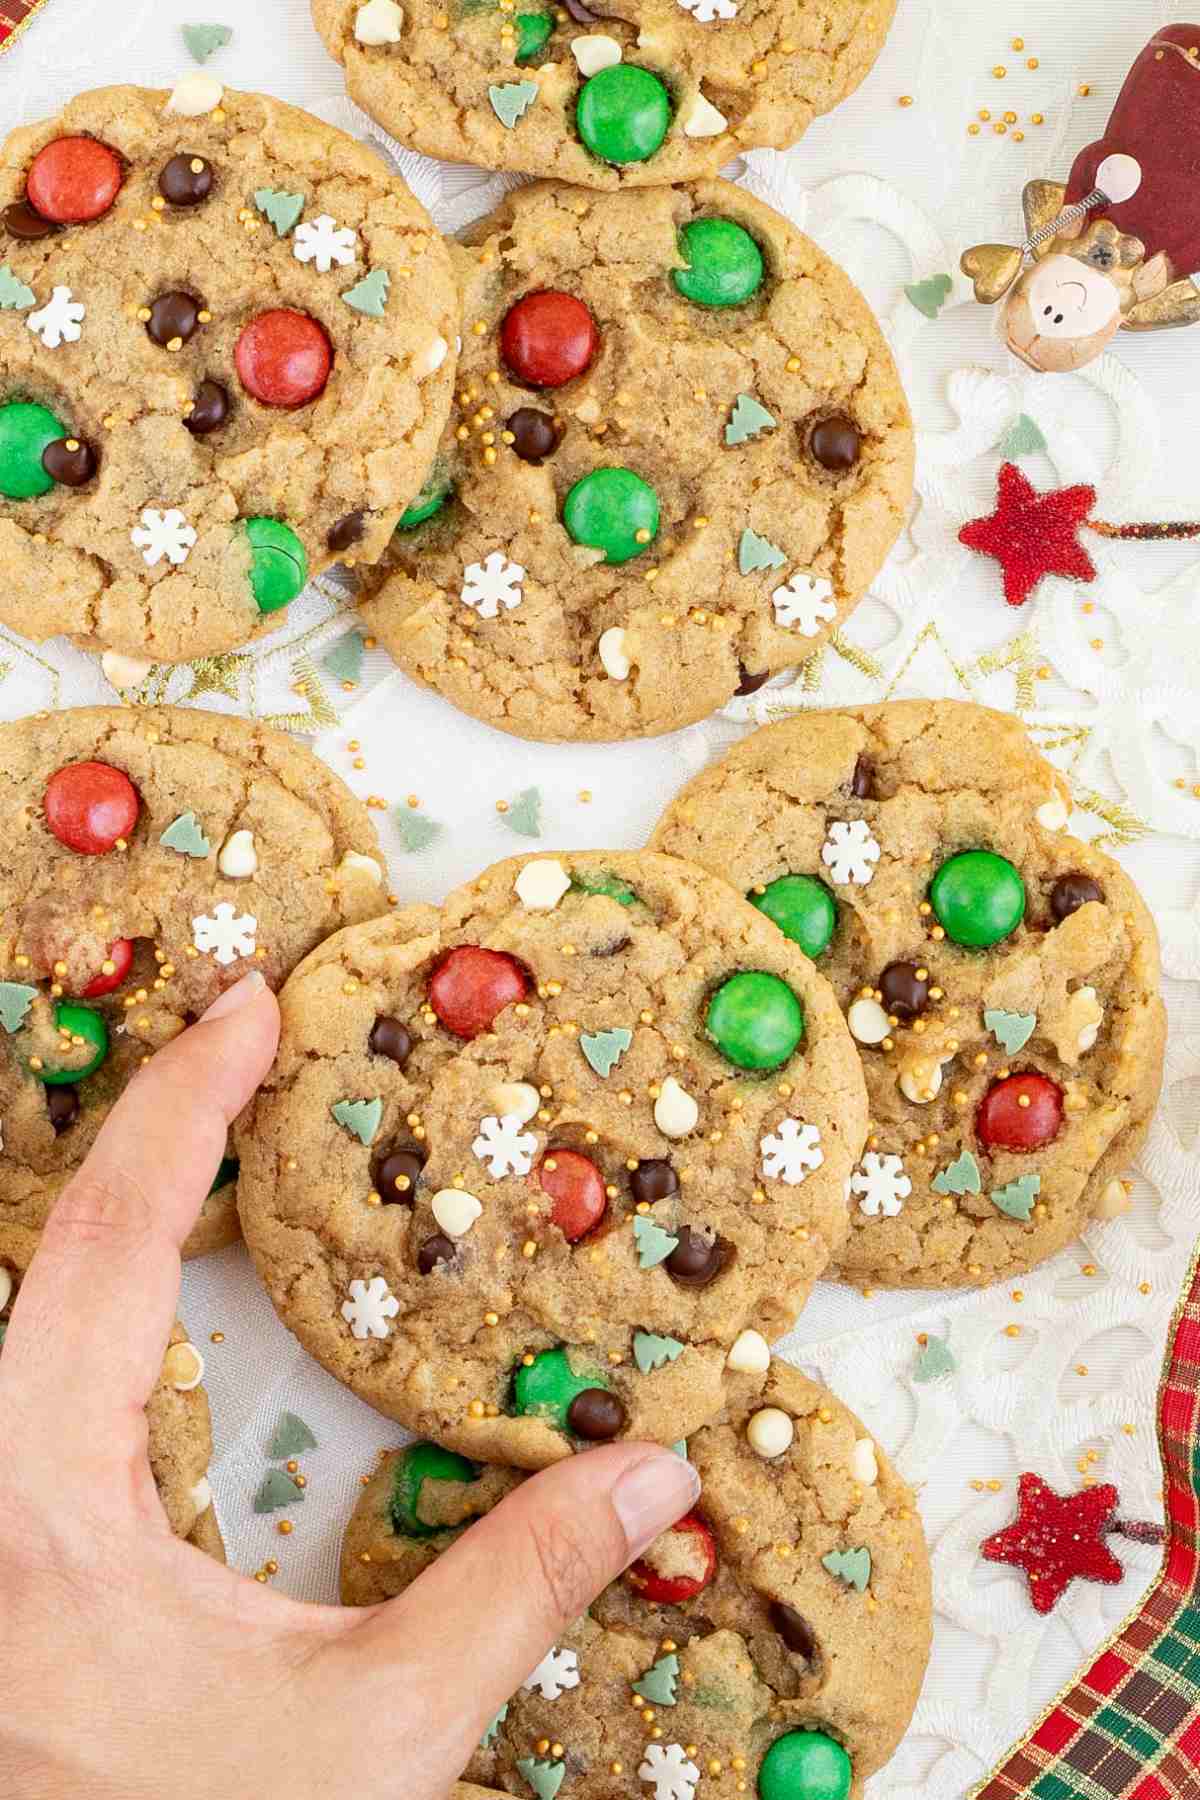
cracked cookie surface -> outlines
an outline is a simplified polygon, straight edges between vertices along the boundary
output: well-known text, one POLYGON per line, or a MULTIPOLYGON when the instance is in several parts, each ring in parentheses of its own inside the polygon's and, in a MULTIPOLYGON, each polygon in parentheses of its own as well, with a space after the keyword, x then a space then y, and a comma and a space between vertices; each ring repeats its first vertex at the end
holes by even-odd
MULTIPOLYGON (((845 1749, 853 1792, 888 1759, 912 1717, 929 1652, 931 1629, 930 1565, 912 1494, 857 1418, 830 1393, 784 1363, 773 1362, 767 1371, 735 1377, 721 1418, 693 1433, 686 1447, 705 1484, 694 1514, 661 1537, 629 1574, 608 1588, 519 1690, 464 1772, 488 1790, 526 1794, 520 1762, 539 1755, 565 1765, 562 1795, 598 1800, 646 1794, 641 1765, 655 1743, 711 1775, 710 1763, 744 1776, 751 1792, 773 1741, 794 1731, 821 1732, 845 1749), (538 1752, 547 1740, 562 1750, 538 1752), (763 1437, 765 1415, 775 1436, 763 1437)), ((343 1544, 341 1583, 344 1603, 369 1606, 401 1594, 471 1521, 484 1515, 524 1478, 510 1468, 486 1467, 419 1445, 384 1454, 357 1504, 343 1544)))
POLYGON ((674 860, 641 853, 565 853, 505 861, 451 895, 441 910, 419 906, 335 936, 311 955, 282 992, 283 1032, 278 1063, 236 1136, 242 1168, 239 1201, 247 1243, 279 1314, 313 1355, 378 1410, 454 1449, 527 1468, 547 1465, 586 1443, 626 1436, 671 1442, 721 1410, 729 1349, 747 1326, 774 1338, 789 1328, 846 1231, 845 1183, 862 1143, 866 1107, 857 1058, 832 993, 801 954, 724 885, 674 860))
MULTIPOLYGON (((385 910, 383 867, 367 810, 320 761, 285 734, 226 715, 187 709, 95 708, 41 715, 0 727, 0 803, 6 846, 0 869, 0 1222, 39 1229, 63 1185, 79 1167, 115 1101, 144 1059, 176 1035, 249 969, 258 969, 274 989, 327 934, 385 910)), ((194 1256, 236 1239, 235 1168, 228 1159, 184 1250, 194 1256)))
POLYGON ((379 565, 362 574, 363 616, 407 672, 485 722, 522 737, 547 740, 616 739, 664 732, 697 720, 821 648, 876 575, 902 526, 912 491, 912 431, 901 383, 874 317, 846 276, 781 216, 730 183, 709 182, 605 197, 547 182, 519 190, 453 248, 465 317, 456 406, 423 496, 379 565), (735 304, 709 304, 720 293, 746 296, 735 304))
POLYGON ((856 1286, 932 1287, 983 1284, 1020 1274, 1067 1245, 1091 1219, 1114 1217, 1130 1205, 1120 1179, 1144 1139, 1161 1085, 1165 1033, 1156 930, 1145 905, 1123 868, 1100 851, 1066 834, 1070 805, 1065 780, 1039 755, 1017 719, 964 702, 902 701, 862 710, 815 711, 753 734, 685 788, 660 820, 652 845, 719 871, 797 938, 809 930, 817 967, 831 979, 861 1050, 872 1114, 867 1151, 852 1179, 851 1230, 836 1270, 856 1286))
POLYGON ((423 209, 371 151, 319 120, 270 98, 224 90, 215 106, 181 115, 168 92, 118 86, 81 95, 53 119, 12 133, 0 153, 0 261, 6 273, 0 339, 0 618, 38 641, 64 632, 85 645, 167 663, 228 651, 278 624, 279 609, 352 544, 361 561, 379 555, 434 454, 451 395, 458 307, 446 251, 423 209))
POLYGON ((386 0, 312 0, 314 21, 332 55, 344 65, 350 95, 403 143, 435 157, 546 176, 592 187, 655 185, 715 174, 738 154, 755 146, 787 148, 858 86, 883 48, 896 0, 647 0, 605 0, 603 11, 574 2, 564 10, 481 0, 406 0, 403 9, 386 0), (617 137, 644 154, 619 162, 594 146, 587 116, 607 86, 606 112, 617 115, 617 137), (503 121, 503 89, 528 84, 524 107, 510 126, 503 121), (595 73, 605 77, 601 89, 585 93, 595 73))

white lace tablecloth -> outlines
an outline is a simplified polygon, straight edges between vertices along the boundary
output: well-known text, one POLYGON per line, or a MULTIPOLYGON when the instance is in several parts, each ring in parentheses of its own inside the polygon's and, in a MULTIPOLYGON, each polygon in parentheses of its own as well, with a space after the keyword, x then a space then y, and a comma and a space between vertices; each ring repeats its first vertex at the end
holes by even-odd
MULTIPOLYGON (((1088 1473, 1117 1483, 1125 1517, 1160 1517, 1153 1400, 1167 1322, 1200 1224, 1200 797, 1200 563, 1195 547, 1090 542, 1101 579, 1087 591, 1053 579, 1018 613, 1001 603, 997 570, 958 546, 960 524, 992 508, 999 446, 1021 414, 1033 419, 1049 448, 1023 465, 1039 485, 1093 481, 1107 521, 1197 516, 1195 415, 1200 407, 1200 330, 1130 338, 1081 378, 1032 377, 1009 360, 959 278, 939 319, 928 321, 902 295, 906 283, 955 269, 963 245, 1019 231, 1021 186, 1031 175, 1065 175, 1076 149, 1099 136, 1125 70, 1156 27, 1188 16, 1173 0, 1088 0, 1068 8, 1036 0, 902 0, 890 45, 862 91, 788 155, 753 154, 740 176, 847 265, 884 318, 918 417, 918 501, 912 533, 832 647, 794 685, 772 686, 720 719, 654 743, 581 749, 526 746, 460 716, 367 653, 361 686, 348 696, 321 660, 352 626, 336 583, 309 592, 265 648, 152 676, 138 696, 255 713, 314 735, 317 751, 358 790, 404 806, 410 794, 443 829, 424 851, 407 853, 391 814, 379 814, 399 894, 431 900, 493 858, 521 848, 493 804, 538 787, 546 846, 637 846, 674 788, 740 731, 789 707, 906 695, 967 696, 1019 712, 1075 787, 1075 831, 1112 847, 1142 884, 1162 927, 1171 1025, 1166 1094, 1138 1172, 1134 1209, 1011 1289, 956 1296, 858 1296, 823 1286, 784 1351, 852 1403, 919 1489, 936 1570, 936 1649, 910 1739, 872 1787, 876 1800, 952 1800, 976 1781, 1136 1600, 1157 1566, 1157 1551, 1119 1540, 1128 1576, 1119 1590, 1076 1584, 1048 1620, 1032 1612, 1022 1578, 980 1562, 978 1542, 1013 1516, 1016 1474, 1032 1468, 1066 1491, 1088 1473), (913 1382, 918 1331, 948 1337, 958 1371, 929 1386, 913 1382), (1021 115, 1008 134, 966 132, 980 109, 1021 115)), ((212 1485, 234 1560, 248 1570, 275 1556, 280 1587, 308 1597, 332 1599, 340 1530, 375 1451, 398 1434, 309 1361, 275 1319, 241 1252, 230 1251, 187 1270, 182 1309, 207 1354, 218 1446, 212 1485), (299 1412, 321 1442, 305 1459, 308 1497, 287 1540, 249 1508, 281 1408, 299 1412)), ((237 37, 209 66, 232 85, 270 90, 364 134, 299 0, 52 0, 0 67, 0 126, 41 117, 83 86, 122 81, 168 85, 187 65, 178 25, 201 17, 233 24, 237 37)), ((34 647, 0 631, 0 715, 117 699, 94 662, 60 643, 34 647)), ((484 210, 503 184, 402 154, 404 174, 447 230, 484 210)))

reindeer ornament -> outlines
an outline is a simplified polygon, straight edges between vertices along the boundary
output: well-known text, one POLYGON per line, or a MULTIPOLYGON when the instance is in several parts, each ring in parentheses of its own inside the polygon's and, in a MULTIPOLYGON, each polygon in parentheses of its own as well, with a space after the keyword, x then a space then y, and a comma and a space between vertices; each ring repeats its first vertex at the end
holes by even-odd
POLYGON ((1028 184, 1022 197, 1028 238, 1023 246, 978 245, 965 252, 961 265, 981 303, 992 305, 1006 298, 1003 329, 1008 347, 1035 371, 1064 372, 1080 369, 1102 353, 1120 329, 1151 330, 1200 322, 1200 286, 1190 277, 1200 269, 1200 26, 1175 25, 1163 29, 1141 53, 1125 81, 1103 138, 1080 153, 1066 183, 1038 179, 1028 184))

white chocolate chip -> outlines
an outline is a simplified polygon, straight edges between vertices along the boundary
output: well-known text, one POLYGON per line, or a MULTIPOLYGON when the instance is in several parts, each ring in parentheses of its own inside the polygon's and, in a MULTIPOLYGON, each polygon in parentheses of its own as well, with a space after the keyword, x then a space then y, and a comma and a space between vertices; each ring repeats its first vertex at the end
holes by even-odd
POLYGON ((1077 990, 1073 997, 1073 1009, 1080 1017, 1077 1041, 1078 1054, 1084 1054, 1095 1046, 1104 1016, 1104 1006, 1099 1002, 1095 988, 1088 986, 1077 990))
POLYGON ((137 687, 145 680, 154 665, 150 660, 126 655, 110 650, 104 652, 101 658, 102 673, 115 689, 124 690, 137 687))
POLYGON ((438 334, 434 339, 425 356, 423 365, 417 372, 422 375, 428 375, 437 371, 443 364, 449 351, 449 346, 446 340, 438 334))
POLYGON ((1038 808, 1035 815, 1038 824, 1048 831, 1061 831, 1067 826, 1069 819, 1069 809, 1060 794, 1056 791, 1051 798, 1038 808))
POLYGON ((578 36, 571 41, 570 47, 582 77, 590 78, 603 69, 616 64, 622 60, 622 49, 620 43, 612 37, 604 34, 578 36))
POLYGON ((517 896, 526 910, 553 910, 571 886, 571 882, 561 862, 556 859, 539 859, 526 864, 519 873, 514 885, 517 896))
POLYGON ((191 1490, 190 1498, 198 1515, 204 1513, 212 1506, 213 1498, 211 1486, 207 1477, 202 1477, 191 1490))
POLYGON ((252 832, 247 829, 241 829, 232 833, 223 846, 218 856, 218 870, 229 879, 247 879, 257 871, 259 863, 252 832))
POLYGON ((666 1136, 673 1139, 684 1138, 695 1128, 699 1117, 699 1108, 697 1102, 680 1084, 674 1076, 669 1076, 661 1083, 661 1090, 654 1107, 654 1118, 659 1130, 666 1136))
POLYGON ((383 872, 378 862, 368 855, 353 851, 345 853, 339 865, 338 873, 356 873, 369 877, 377 886, 383 883, 383 872))
POLYGON ((210 113, 221 104, 224 92, 222 84, 213 76, 201 70, 196 70, 184 76, 175 86, 164 110, 189 118, 198 117, 210 113))
POLYGON ((747 1329, 736 1339, 727 1356, 727 1367, 735 1372, 764 1373, 768 1370, 770 1362, 770 1350, 765 1338, 755 1330, 747 1329))
POLYGON ((164 1357, 162 1373, 164 1379, 178 1392, 190 1392, 197 1388, 203 1379, 205 1371, 204 1359, 199 1350, 190 1342, 170 1345, 164 1357))
POLYGON ((12 1294, 13 1284, 11 1276, 6 1268, 0 1266, 0 1312, 7 1305, 12 1294))
POLYGON ((603 667, 612 680, 622 681, 628 678, 631 665, 625 648, 626 634, 624 628, 613 626, 602 633, 598 641, 598 654, 603 667))
POLYGON ((698 93, 692 106, 683 122, 683 133, 692 138, 709 137, 719 135, 727 129, 728 120, 702 93, 698 93))
POLYGON ((373 47, 400 42, 404 13, 395 0, 369 0, 359 8, 355 21, 355 37, 359 43, 373 47))
POLYGON ((760 1410, 752 1416, 747 1427, 747 1438, 754 1451, 763 1459, 774 1459, 784 1454, 790 1447, 794 1439, 794 1425, 789 1415, 777 1408, 768 1407, 760 1410))
POLYGON ((1111 1220, 1128 1213, 1132 1208, 1132 1198, 1126 1190, 1124 1183, 1118 1178, 1113 1178, 1104 1188, 1094 1209, 1094 1216, 1099 1220, 1111 1220))
POLYGON ((434 1195, 431 1204, 433 1215, 440 1228, 449 1236, 456 1239, 466 1236, 482 1214, 483 1209, 477 1198, 464 1190, 451 1188, 441 1190, 434 1195))
POLYGON ((496 1116, 502 1119, 506 1117, 513 1118, 523 1125, 534 1117, 541 1104, 541 1097, 536 1087, 527 1082, 496 1083, 489 1091, 488 1099, 496 1116))
POLYGON ((927 1058, 918 1058, 901 1071, 899 1078, 900 1089, 904 1096, 913 1103, 919 1105, 927 1104, 937 1097, 943 1084, 942 1062, 927 1058))
POLYGON ((856 1439, 851 1459, 851 1473, 854 1480, 864 1486, 874 1486, 878 1479, 879 1470, 875 1447, 871 1438, 856 1439))
POLYGON ((593 424, 598 423, 602 415, 600 401, 593 395, 587 395, 574 409, 575 416, 585 424, 593 424))
POLYGON ((848 1010, 847 1021, 850 1031, 856 1040, 867 1045, 879 1045, 889 1036, 891 1028, 887 1014, 876 1000, 864 997, 855 1001, 848 1010))

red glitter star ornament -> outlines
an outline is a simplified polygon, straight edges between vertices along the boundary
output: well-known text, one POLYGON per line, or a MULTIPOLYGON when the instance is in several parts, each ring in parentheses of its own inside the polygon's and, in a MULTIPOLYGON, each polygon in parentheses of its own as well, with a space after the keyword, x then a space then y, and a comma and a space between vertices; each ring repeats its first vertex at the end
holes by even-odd
POLYGON ((958 534, 962 544, 1001 563, 1004 573, 1005 598, 1012 607, 1023 605, 1043 578, 1052 574, 1087 583, 1096 580, 1097 571, 1090 557, 1079 541, 1078 532, 1088 521, 1097 498, 1095 488, 1083 485, 1041 493, 1014 463, 1006 463, 1000 468, 997 510, 992 515, 969 522, 958 534))
POLYGON ((1102 1540, 1114 1528, 1119 1495, 1110 1483, 1062 1497, 1035 1473, 1023 1473, 1018 1481, 1018 1516, 1012 1525, 982 1542, 981 1553, 986 1559, 1021 1569, 1028 1578, 1032 1605, 1039 1614, 1050 1613, 1074 1578, 1113 1586, 1124 1578, 1124 1567, 1102 1540))

